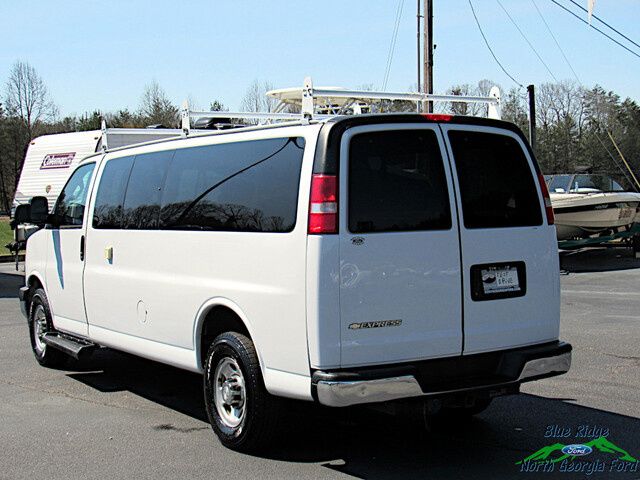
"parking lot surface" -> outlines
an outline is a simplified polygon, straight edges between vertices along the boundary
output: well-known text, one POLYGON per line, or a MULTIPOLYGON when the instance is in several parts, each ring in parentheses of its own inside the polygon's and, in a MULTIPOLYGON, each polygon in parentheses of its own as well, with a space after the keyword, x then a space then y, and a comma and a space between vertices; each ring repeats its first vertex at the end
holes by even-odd
POLYGON ((519 461, 550 444, 583 443, 602 436, 640 461, 640 261, 623 252, 592 250, 562 257, 562 339, 573 344, 573 364, 569 374, 524 385, 520 395, 499 398, 483 413, 468 421, 440 421, 426 430, 408 416, 389 415, 366 409, 333 410, 294 404, 286 416, 283 439, 261 457, 230 452, 219 444, 206 421, 199 376, 110 350, 101 350, 87 363, 72 370, 55 370, 39 367, 32 356, 26 323, 20 312, 16 291, 23 281, 8 263, 0 266, 0 479, 42 478, 57 479, 114 478, 263 478, 360 478, 364 479, 505 478, 640 478, 640 469, 613 460, 621 455, 595 450, 605 469, 588 475, 588 462, 574 463, 583 470, 577 473, 562 471, 558 462, 552 471, 527 471, 519 461))

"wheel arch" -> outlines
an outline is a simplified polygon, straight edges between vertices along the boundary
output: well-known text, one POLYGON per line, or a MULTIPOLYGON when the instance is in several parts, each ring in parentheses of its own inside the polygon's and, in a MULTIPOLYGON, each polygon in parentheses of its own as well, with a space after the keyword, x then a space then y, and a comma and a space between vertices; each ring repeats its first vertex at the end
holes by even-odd
POLYGON ((26 299, 27 312, 29 312, 30 305, 31 301, 31 296, 34 290, 38 288, 42 288, 46 292, 45 284, 44 280, 42 276, 39 272, 31 272, 26 277, 25 285, 29 287, 29 294, 26 299))
POLYGON ((27 277, 26 281, 26 285, 30 287, 38 286, 41 288, 45 289, 44 279, 43 278, 40 274, 39 272, 31 272, 27 277))
POLYGON ((254 344, 260 364, 261 369, 264 375, 264 363, 261 354, 260 348, 255 339, 254 331, 248 318, 241 308, 235 302, 223 297, 217 297, 208 300, 199 309, 194 326, 193 339, 194 349, 196 357, 197 367, 201 372, 203 369, 203 358, 207 351, 209 343, 218 335, 227 331, 234 331, 246 335, 254 344))

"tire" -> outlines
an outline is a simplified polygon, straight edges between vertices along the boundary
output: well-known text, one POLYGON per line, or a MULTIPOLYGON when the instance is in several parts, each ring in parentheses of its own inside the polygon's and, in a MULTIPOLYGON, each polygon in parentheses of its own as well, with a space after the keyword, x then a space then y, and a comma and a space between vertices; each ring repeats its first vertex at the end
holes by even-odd
POLYGON ((52 368, 61 367, 67 360, 67 355, 60 351, 49 347, 42 342, 41 338, 45 333, 54 331, 51 312, 46 295, 43 289, 37 288, 31 296, 28 321, 32 350, 37 361, 42 366, 52 368))
POLYGON ((247 453, 261 451, 269 444, 278 426, 281 407, 281 401, 267 392, 264 384, 256 351, 252 341, 244 335, 234 332, 227 332, 218 336, 208 350, 204 367, 204 399, 209 422, 223 445, 231 449, 247 453))

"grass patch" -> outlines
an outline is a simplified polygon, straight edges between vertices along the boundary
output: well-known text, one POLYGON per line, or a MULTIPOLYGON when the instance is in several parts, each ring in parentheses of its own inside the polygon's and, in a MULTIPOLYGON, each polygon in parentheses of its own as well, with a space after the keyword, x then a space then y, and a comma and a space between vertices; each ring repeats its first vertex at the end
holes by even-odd
POLYGON ((12 253, 9 250, 5 248, 5 245, 13 241, 14 236, 13 232, 10 228, 9 221, 9 217, 0 217, 0 255, 8 255, 12 253))

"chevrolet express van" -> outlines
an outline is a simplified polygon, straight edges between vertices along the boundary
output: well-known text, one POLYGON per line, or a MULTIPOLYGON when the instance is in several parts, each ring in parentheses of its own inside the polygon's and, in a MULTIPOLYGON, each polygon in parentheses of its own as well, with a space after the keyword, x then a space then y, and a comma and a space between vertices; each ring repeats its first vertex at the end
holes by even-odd
POLYGON ((524 136, 513 124, 487 119, 412 114, 337 116, 324 120, 239 129, 118 149, 86 158, 69 178, 43 228, 29 239, 26 261, 26 282, 20 293, 36 360, 44 366, 60 365, 68 354, 79 358, 96 346, 108 347, 203 374, 206 409, 213 429, 225 446, 246 452, 261 447, 277 427, 282 397, 310 401, 333 407, 408 399, 441 399, 441 404, 461 414, 480 412, 497 395, 517 392, 521 383, 568 372, 572 346, 559 340, 559 270, 553 214, 546 185, 524 136))

